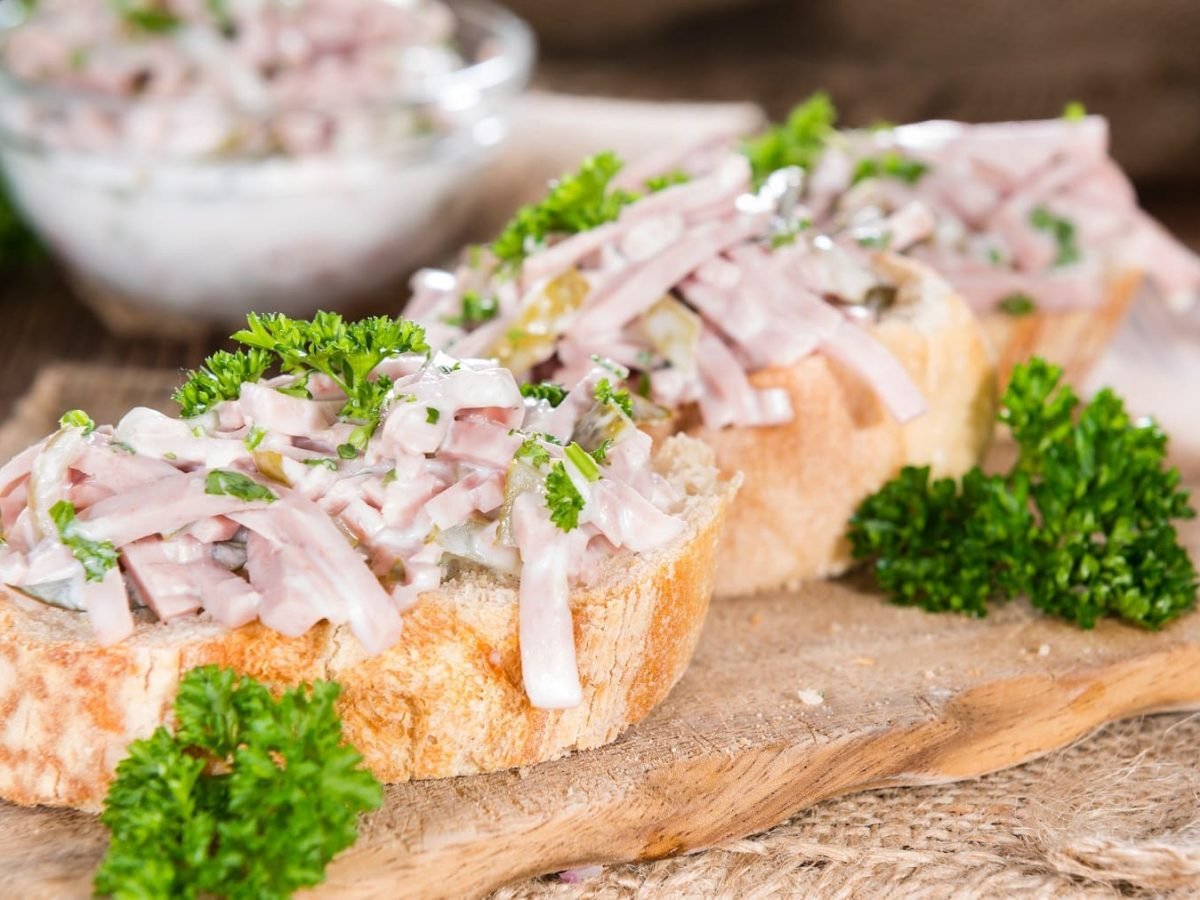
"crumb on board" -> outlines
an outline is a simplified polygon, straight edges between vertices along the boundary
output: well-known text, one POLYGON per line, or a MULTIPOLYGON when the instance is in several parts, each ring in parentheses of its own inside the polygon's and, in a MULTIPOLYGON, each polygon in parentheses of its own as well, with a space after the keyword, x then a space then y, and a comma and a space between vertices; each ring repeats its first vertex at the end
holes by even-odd
POLYGON ((809 688, 800 690, 797 695, 801 702, 808 706, 818 706, 823 705, 825 699, 823 693, 818 690, 809 688))
POLYGON ((1044 643, 1039 646, 1037 653, 1041 657, 1047 657, 1050 653, 1051 649, 1049 644, 1044 643))
POLYGON ((760 612, 756 612, 750 616, 749 621, 750 626, 757 626, 761 624, 763 620, 763 616, 760 612))
POLYGON ((876 659, 868 657, 858 657, 852 661, 856 665, 866 667, 874 667, 877 663, 876 659))

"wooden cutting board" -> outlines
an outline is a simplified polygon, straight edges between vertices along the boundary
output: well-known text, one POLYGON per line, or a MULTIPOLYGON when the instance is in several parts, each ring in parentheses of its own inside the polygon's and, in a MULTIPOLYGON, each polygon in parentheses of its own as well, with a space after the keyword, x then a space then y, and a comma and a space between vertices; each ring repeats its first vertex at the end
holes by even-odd
MULTIPOLYGON (((385 807, 365 820, 360 841, 333 864, 319 897, 457 897, 479 895, 507 882, 580 865, 651 858, 703 848, 765 829, 824 798, 880 786, 926 784, 968 778, 1014 765, 1062 746, 1115 719, 1148 712, 1200 708, 1200 615, 1188 616, 1157 635, 1107 621, 1088 633, 1038 616, 1024 603, 1011 604, 982 621, 889 607, 859 578, 810 585, 800 592, 714 603, 694 664, 666 703, 610 747, 519 771, 389 787, 385 807)), ((84 897, 105 843, 105 832, 90 815, 0 805, 0 897, 84 897)), ((138 403, 162 403, 170 376, 62 366, 45 372, 0 438, 3 457, 48 429, 62 410, 81 405, 103 421, 138 403)), ((1179 457, 1191 484, 1200 484, 1200 454, 1179 457)), ((1192 522, 1182 532, 1194 554, 1200 555, 1200 525, 1192 522)))

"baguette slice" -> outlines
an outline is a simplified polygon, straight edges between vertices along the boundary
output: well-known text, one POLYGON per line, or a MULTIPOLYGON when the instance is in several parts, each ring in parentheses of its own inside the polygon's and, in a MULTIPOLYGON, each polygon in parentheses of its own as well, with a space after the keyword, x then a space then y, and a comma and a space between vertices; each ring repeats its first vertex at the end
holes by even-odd
POLYGON ((711 451, 698 442, 676 437, 662 445, 654 465, 682 494, 678 511, 688 524, 683 536, 655 553, 612 557, 591 586, 574 591, 571 602, 584 700, 574 709, 553 712, 531 708, 521 684, 515 580, 474 568, 458 572, 406 613, 400 642, 380 655, 367 657, 345 627, 318 626, 301 638, 287 638, 256 623, 230 632, 203 616, 164 625, 144 617, 132 638, 109 648, 97 647, 83 614, 61 611, 11 593, 0 596, 0 796, 17 803, 99 809, 115 766, 130 743, 168 722, 180 676, 191 667, 212 663, 229 667, 279 687, 320 679, 337 679, 344 688, 339 704, 347 740, 363 753, 368 768, 384 782, 480 773, 535 763, 611 742, 629 725, 645 717, 681 677, 696 646, 712 590, 715 555, 724 514, 737 484, 718 480, 711 451))
POLYGON ((875 263, 898 288, 896 300, 869 330, 896 356, 926 396, 929 412, 903 426, 895 422, 870 387, 855 373, 823 353, 813 353, 792 366, 767 368, 750 375, 755 388, 779 387, 788 390, 796 417, 786 425, 757 428, 706 429, 693 411, 685 411, 675 426, 713 446, 722 472, 742 472, 745 480, 733 504, 718 556, 717 595, 747 594, 790 586, 801 580, 838 574, 851 564, 845 533, 848 520, 860 502, 908 464, 930 466, 935 477, 961 475, 977 462, 989 443, 995 407, 996 383, 991 354, 977 318, 943 278, 921 263, 887 253, 875 263))
POLYGON ((1033 356, 1039 356, 1063 368, 1066 379, 1077 385, 1081 384, 1105 350, 1121 324, 1132 300, 1143 280, 1142 272, 1135 270, 1121 270, 1109 280, 1104 303, 1096 308, 1053 311, 1036 310, 1027 315, 1015 317, 1000 310, 994 310, 981 315, 982 324, 996 352, 997 370, 1001 385, 1006 385, 1014 365, 1033 356))

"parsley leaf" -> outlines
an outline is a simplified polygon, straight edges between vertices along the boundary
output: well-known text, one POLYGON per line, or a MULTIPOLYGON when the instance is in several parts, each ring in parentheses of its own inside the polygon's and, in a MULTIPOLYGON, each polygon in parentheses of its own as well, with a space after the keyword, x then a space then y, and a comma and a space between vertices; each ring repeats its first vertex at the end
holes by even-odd
POLYGON ((785 246, 793 245, 800 234, 812 226, 811 219, 804 217, 784 225, 773 231, 770 240, 771 249, 778 249, 785 246))
POLYGON ((514 455, 516 459, 528 461, 534 467, 539 468, 549 463, 550 459, 549 453, 536 438, 530 437, 523 442, 514 455))
POLYGON ((80 409, 72 409, 62 415, 59 420, 60 427, 81 427, 86 435, 94 431, 96 427, 94 420, 84 411, 80 409))
MULTIPOLYGON (((338 460, 327 457, 318 457, 316 458, 310 458, 302 460, 303 464, 312 467, 321 466, 333 471, 338 471, 338 460)), ((394 470, 391 470, 392 480, 395 480, 394 470)))
POLYGON ((635 200, 637 196, 627 191, 610 189, 610 182, 624 164, 611 150, 584 159, 578 171, 563 176, 551 184, 549 192, 541 202, 521 207, 490 247, 504 270, 514 271, 528 255, 544 245, 548 237, 554 234, 576 234, 616 219, 622 208, 635 200))
POLYGON ((87 581, 101 582, 109 570, 117 564, 118 554, 112 542, 91 540, 79 533, 74 504, 65 500, 60 500, 50 508, 49 514, 57 529, 62 542, 82 565, 87 581))
POLYGON ((1021 292, 1016 292, 1003 297, 997 307, 1003 312, 1014 317, 1020 317, 1033 313, 1037 308, 1034 300, 1026 294, 1021 292))
POLYGON ((182 680, 175 704, 176 734, 160 727, 148 738, 133 742, 108 791, 101 820, 112 832, 108 851, 93 881, 95 892, 120 898, 193 897, 204 895, 280 898, 323 881, 327 862, 356 839, 358 814, 382 804, 382 786, 361 767, 362 756, 343 742, 342 727, 334 705, 341 688, 335 683, 319 682, 287 691, 276 700, 262 683, 211 665, 189 671, 182 680))
POLYGON ((247 450, 253 451, 259 447, 267 434, 267 429, 254 425, 244 439, 244 445, 247 450))
POLYGON ((1062 267, 1078 262, 1082 256, 1076 240, 1076 229, 1071 221, 1053 214, 1045 206, 1038 206, 1031 211, 1029 218, 1030 224, 1037 230, 1049 233, 1055 240, 1058 250, 1053 267, 1062 267))
POLYGON ((1007 474, 986 476, 977 467, 965 476, 960 487, 948 478, 929 484, 928 470, 910 467, 862 503, 850 522, 849 536, 855 558, 872 560, 876 578, 893 601, 934 611, 951 610, 984 616, 989 602, 1025 594, 1038 609, 1090 629, 1099 617, 1114 617, 1148 628, 1158 628, 1194 606, 1198 582, 1196 568, 1177 537, 1174 521, 1195 516, 1177 470, 1165 467, 1167 437, 1153 422, 1132 422, 1119 398, 1107 388, 1083 405, 1070 387, 1060 384, 1061 370, 1037 358, 1015 367, 999 413, 1018 446, 1018 460, 1007 474))
POLYGON ((836 111, 827 94, 820 91, 792 110, 786 121, 745 142, 742 151, 750 161, 755 185, 759 185, 773 172, 789 166, 797 166, 807 171, 813 167, 822 154, 829 139, 833 136, 836 119, 836 111))
POLYGON ((606 464, 608 452, 611 448, 614 442, 612 438, 606 438, 589 453, 596 462, 602 464, 606 464))
POLYGON ((212 495, 228 495, 247 502, 262 500, 273 502, 279 498, 272 491, 243 474, 228 470, 214 469, 208 473, 205 482, 205 493, 212 495))
POLYGON ((437 424, 440 419, 440 412, 437 408, 431 407, 426 407, 426 420, 427 424, 437 424))
POLYGON ((860 159, 856 165, 852 178, 852 185, 870 178, 888 177, 902 181, 907 184, 912 185, 919 181, 929 170, 929 165, 907 157, 896 151, 890 151, 881 157, 860 159))
POLYGON ((553 408, 559 406, 567 396, 567 390, 559 385, 547 382, 539 383, 526 383, 519 386, 522 397, 547 401, 553 408))
POLYGON ((596 400, 603 404, 611 404, 620 409, 627 416, 632 418, 633 412, 632 399, 630 393, 627 389, 614 390, 608 378, 602 378, 596 384, 594 394, 596 400))
POLYGON ((411 321, 383 316, 375 316, 347 323, 340 314, 321 311, 310 320, 296 320, 281 314, 248 314, 246 328, 234 334, 232 338, 242 344, 275 355, 283 372, 304 375, 313 371, 325 374, 338 384, 348 398, 338 416, 360 424, 345 445, 360 452, 374 432, 393 382, 386 376, 368 377, 384 359, 410 352, 429 352, 423 329, 411 321))
POLYGON ((461 312, 457 315, 445 317, 443 321, 449 325, 469 330, 494 318, 499 314, 499 304, 494 298, 482 297, 478 292, 468 290, 463 293, 461 299, 461 312))
POLYGON ((689 175, 684 171, 676 169, 659 175, 652 176, 644 182, 647 192, 652 193, 656 193, 669 187, 689 182, 691 180, 689 175))
POLYGON ((270 355, 262 349, 253 349, 248 352, 239 351, 233 352, 219 351, 208 357, 199 369, 188 372, 186 382, 173 393, 172 399, 179 405, 183 418, 191 418, 202 414, 223 401, 237 399, 242 383, 261 380, 271 363, 270 355))
POLYGON ((163 34, 173 31, 182 24, 182 20, 155 0, 110 0, 113 9, 130 27, 151 34, 163 34))
POLYGON ((553 465, 547 474, 545 485, 547 506, 550 511, 550 519, 561 531, 568 532, 577 527, 579 515, 584 506, 584 500, 566 472, 564 463, 560 460, 553 465))

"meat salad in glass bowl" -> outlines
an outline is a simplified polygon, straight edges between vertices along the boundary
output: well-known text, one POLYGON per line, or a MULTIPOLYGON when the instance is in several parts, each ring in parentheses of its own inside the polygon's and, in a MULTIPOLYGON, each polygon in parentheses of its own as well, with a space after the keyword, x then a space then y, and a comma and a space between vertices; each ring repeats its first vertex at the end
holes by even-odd
POLYGON ((42 0, 0 38, 0 155, 15 201, 82 295, 117 328, 168 331, 181 322, 228 322, 257 307, 297 314, 369 298, 451 242, 463 217, 463 191, 506 135, 511 102, 528 81, 534 42, 523 21, 480 0, 42 0))

